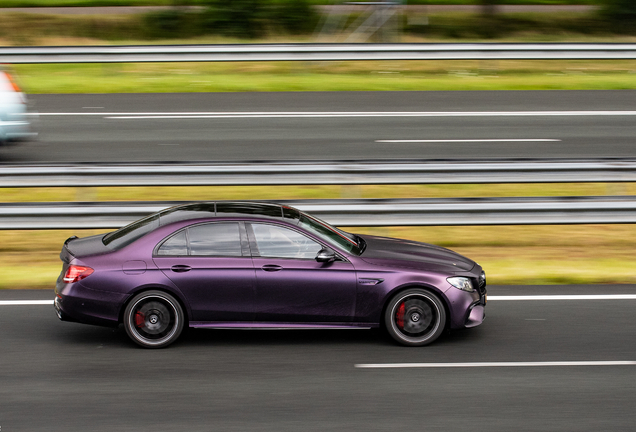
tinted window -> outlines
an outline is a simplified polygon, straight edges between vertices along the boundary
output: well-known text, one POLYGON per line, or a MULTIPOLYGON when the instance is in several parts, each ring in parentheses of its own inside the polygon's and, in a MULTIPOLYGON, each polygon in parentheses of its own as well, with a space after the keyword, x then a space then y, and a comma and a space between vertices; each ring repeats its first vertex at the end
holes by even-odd
POLYGON ((194 226, 188 229, 190 255, 209 256, 242 256, 239 227, 238 223, 214 223, 194 226))
POLYGON ((188 255, 187 244, 186 231, 184 230, 171 237, 162 244, 157 253, 159 255, 169 255, 171 256, 188 255))
POLYGON ((275 217, 282 217, 282 211, 279 205, 256 203, 237 203, 219 202, 216 206, 216 215, 231 214, 237 214, 260 215, 275 217))
POLYGON ((290 219, 294 219, 298 220, 300 218, 300 214, 299 210, 295 209, 296 208, 286 206, 282 206, 283 214, 284 217, 290 219))
POLYGON ((328 242, 339 247, 347 252, 359 255, 359 248, 353 236, 352 235, 332 226, 321 220, 301 212, 301 216, 299 226, 314 234, 328 242))
POLYGON ((165 210, 160 213, 160 224, 163 226, 175 222, 183 220, 201 218, 207 218, 215 215, 215 203, 196 203, 192 204, 184 205, 173 207, 165 210))
POLYGON ((265 257, 295 258, 306 259, 314 259, 323 246, 295 231, 278 226, 265 224, 251 224, 260 256, 265 257))
POLYGON ((109 246, 113 249, 119 249, 131 243, 157 228, 159 225, 159 214, 154 214, 143 219, 137 221, 118 230, 105 235, 102 241, 104 245, 109 246))

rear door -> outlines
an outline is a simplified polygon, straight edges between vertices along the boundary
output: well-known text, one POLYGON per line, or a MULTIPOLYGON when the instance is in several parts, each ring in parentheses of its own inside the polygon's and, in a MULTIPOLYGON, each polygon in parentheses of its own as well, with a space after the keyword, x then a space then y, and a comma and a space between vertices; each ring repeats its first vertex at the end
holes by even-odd
POLYGON ((181 230, 164 240, 155 251, 154 262, 184 294, 190 303, 192 311, 192 321, 216 322, 229 321, 251 322, 254 317, 255 275, 243 223, 238 222, 214 222, 194 225, 181 230))

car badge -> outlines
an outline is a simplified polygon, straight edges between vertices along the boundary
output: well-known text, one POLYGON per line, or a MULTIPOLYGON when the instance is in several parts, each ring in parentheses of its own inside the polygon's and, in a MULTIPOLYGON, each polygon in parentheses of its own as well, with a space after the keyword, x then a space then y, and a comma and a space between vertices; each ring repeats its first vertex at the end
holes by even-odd
POLYGON ((360 280, 359 278, 359 283, 363 285, 376 285, 381 283, 385 280, 383 279, 365 278, 361 278, 360 280))

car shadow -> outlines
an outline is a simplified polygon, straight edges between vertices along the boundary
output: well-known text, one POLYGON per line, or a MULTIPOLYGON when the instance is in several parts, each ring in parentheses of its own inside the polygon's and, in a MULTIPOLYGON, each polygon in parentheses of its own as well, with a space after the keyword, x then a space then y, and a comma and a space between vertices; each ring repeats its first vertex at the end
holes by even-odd
MULTIPOLYGON (((318 346, 323 345, 384 346, 401 347, 382 329, 343 329, 335 330, 331 329, 299 330, 260 330, 212 329, 190 328, 185 330, 179 339, 173 346, 186 346, 190 347, 205 346, 225 347, 258 345, 263 346, 318 346)), ((79 325, 75 323, 65 323, 64 328, 50 335, 64 344, 79 346, 87 346, 129 348, 139 347, 130 340, 122 325, 116 328, 112 328, 86 325, 79 325)), ((477 328, 468 330, 454 330, 443 334, 433 345, 442 346, 451 346, 457 344, 465 344, 480 343, 481 336, 477 328)))
POLYGON ((263 345, 325 345, 344 344, 348 345, 355 344, 363 345, 370 344, 382 344, 386 342, 381 331, 367 329, 317 330, 244 330, 222 329, 210 329, 190 328, 182 337, 178 343, 185 345, 200 345, 233 346, 258 344, 263 345))

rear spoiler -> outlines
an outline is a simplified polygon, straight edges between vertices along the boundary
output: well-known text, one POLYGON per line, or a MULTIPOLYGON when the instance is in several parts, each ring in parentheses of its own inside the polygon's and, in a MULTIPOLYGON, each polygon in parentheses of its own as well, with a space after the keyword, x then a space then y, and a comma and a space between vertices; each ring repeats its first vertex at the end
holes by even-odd
POLYGON ((71 252, 67 246, 70 242, 78 238, 77 236, 71 236, 65 241, 61 251, 60 254, 60 259, 64 262, 69 264, 71 260, 74 256, 71 252))

